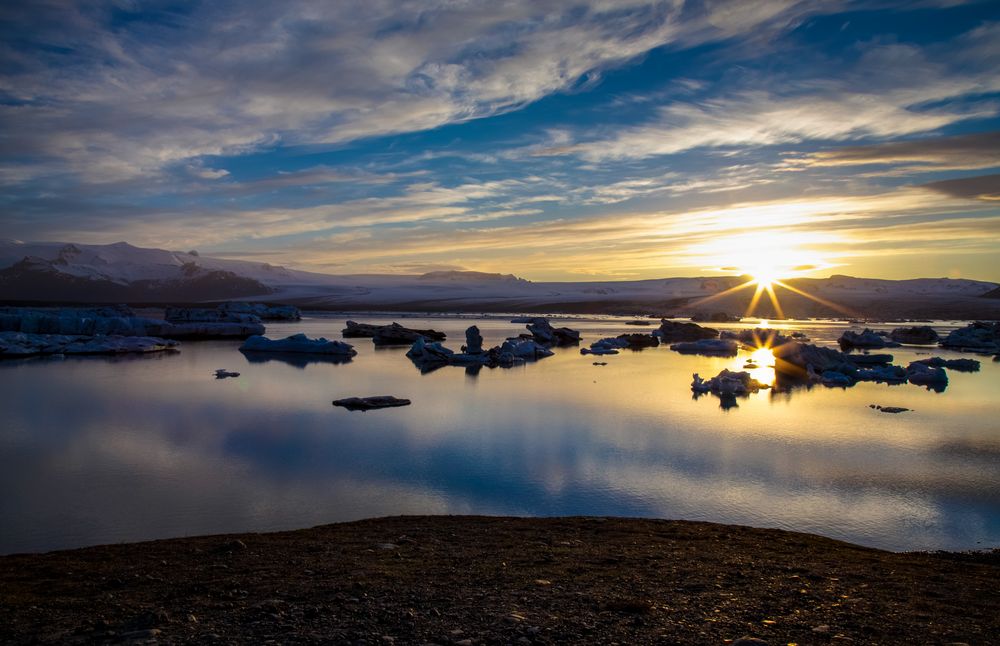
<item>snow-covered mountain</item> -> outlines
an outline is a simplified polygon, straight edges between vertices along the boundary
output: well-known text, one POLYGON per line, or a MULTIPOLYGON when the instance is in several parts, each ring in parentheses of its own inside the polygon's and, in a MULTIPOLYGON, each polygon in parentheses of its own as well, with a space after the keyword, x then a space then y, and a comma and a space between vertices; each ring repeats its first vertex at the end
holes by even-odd
MULTIPOLYGON (((421 275, 330 275, 295 270, 258 262, 203 257, 195 252, 178 252, 136 247, 123 242, 104 245, 0 240, 0 300, 87 302, 189 302, 234 299, 286 302, 306 307, 345 310, 555 312, 624 313, 662 315, 745 311, 754 289, 748 288, 727 291, 746 283, 747 277, 692 277, 633 281, 533 282, 509 274, 451 271, 432 272, 421 275)), ((836 275, 826 279, 797 279, 786 281, 794 290, 777 288, 781 306, 786 316, 832 316, 934 318, 1000 318, 1000 300, 996 283, 961 279, 879 280, 836 275)), ((763 297, 757 313, 773 317, 779 312, 763 297)))
POLYGON ((200 257, 196 254, 135 247, 123 242, 107 245, 88 245, 68 243, 25 243, 3 239, 0 243, 0 298, 7 300, 78 301, 133 301, 196 300, 263 295, 274 291, 257 276, 275 274, 276 279, 285 270, 264 265, 200 257))

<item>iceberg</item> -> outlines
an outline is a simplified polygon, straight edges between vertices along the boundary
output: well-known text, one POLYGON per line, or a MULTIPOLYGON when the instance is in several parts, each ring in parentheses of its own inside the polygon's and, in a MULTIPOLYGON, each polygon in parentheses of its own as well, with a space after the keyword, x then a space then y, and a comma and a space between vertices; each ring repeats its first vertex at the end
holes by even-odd
POLYGON ((178 342, 161 338, 141 336, 99 335, 88 336, 82 335, 39 334, 19 332, 0 332, 0 358, 16 358, 43 355, 112 355, 136 353, 151 353, 177 350, 178 342))
POLYGON ((914 362, 927 365, 936 368, 945 368, 962 372, 978 372, 981 367, 980 361, 964 358, 946 360, 940 357, 930 357, 932 358, 920 359, 914 362))
POLYGON ((12 331, 40 334, 89 335, 148 336, 173 339, 246 337, 256 334, 263 334, 265 327, 258 321, 203 321, 171 322, 166 320, 137 317, 127 308, 115 307, 111 308, 57 308, 53 309, 15 308, 0 308, 0 331, 12 331))
POLYGON ((934 329, 928 326, 915 326, 913 327, 902 327, 893 329, 890 334, 890 338, 894 341, 902 344, 915 345, 933 345, 939 341, 939 335, 934 329))
POLYGON ((614 355, 619 353, 619 350, 629 347, 628 341, 619 337, 606 337, 598 340, 592 343, 589 348, 581 348, 579 352, 583 355, 593 354, 591 355, 614 355))
POLYGON ((299 333, 282 339, 275 340, 259 335, 251 336, 238 348, 244 352, 265 352, 298 353, 333 355, 347 357, 354 357, 357 353, 351 344, 336 340, 330 341, 325 338, 310 339, 304 334, 299 333))
POLYGON ((554 354, 551 350, 530 338, 520 338, 508 339, 502 344, 485 351, 481 350, 481 337, 476 326, 471 326, 466 332, 467 343, 465 352, 457 353, 438 342, 431 342, 420 336, 412 345, 406 355, 423 371, 429 371, 447 365, 474 367, 510 367, 519 362, 534 361, 554 354), (475 347, 478 342, 480 346, 479 352, 468 352, 469 345, 475 347))
POLYGON ((432 341, 442 341, 446 339, 445 333, 430 329, 409 329, 395 322, 388 325, 379 325, 360 323, 348 320, 341 334, 346 338, 372 338, 375 345, 404 345, 411 344, 420 336, 432 341))
POLYGON ((659 337, 652 334, 631 333, 619 335, 617 339, 625 342, 627 348, 634 350, 641 350, 645 348, 659 346, 660 342, 659 337))
POLYGON ((906 370, 900 366, 891 365, 889 366, 878 366, 870 368, 858 370, 855 374, 857 381, 869 381, 881 383, 896 384, 901 384, 906 383, 908 379, 906 370))
POLYGON ((353 397, 335 400, 332 402, 334 406, 343 407, 350 411, 365 411, 393 407, 407 406, 411 404, 411 400, 387 395, 382 396, 362 397, 353 397))
POLYGON ((948 385, 948 376, 944 369, 930 366, 924 363, 914 361, 906 369, 907 377, 910 383, 927 387, 930 390, 934 390, 941 393, 948 385))
POLYGON ((301 321, 301 314, 300 309, 292 305, 238 302, 227 302, 219 305, 218 309, 228 313, 251 314, 256 316, 262 320, 301 321))
POLYGON ((702 340, 676 343, 669 346, 671 350, 684 354, 696 354, 708 356, 717 356, 730 357, 738 355, 738 345, 736 341, 729 339, 700 339, 702 340))
POLYGON ((900 344, 891 340, 887 340, 880 334, 866 327, 862 332, 858 333, 850 330, 844 332, 838 340, 838 342, 842 350, 857 349, 879 349, 889 347, 899 347, 900 344))
POLYGON ((770 388, 768 384, 760 382, 752 377, 747 371, 731 371, 724 368, 719 374, 708 380, 702 379, 698 373, 693 374, 692 391, 701 394, 710 392, 722 396, 731 396, 746 395, 770 388))
POLYGON ((554 328, 545 317, 538 317, 530 320, 526 326, 531 335, 537 342, 550 345, 573 345, 580 342, 580 333, 567 327, 554 328))
POLYGON ((946 338, 940 342, 941 347, 977 352, 990 353, 1000 352, 1000 322, 986 322, 978 321, 956 330, 950 332, 946 338))
POLYGON ((659 336, 662 342, 671 342, 694 341, 719 337, 719 332, 715 329, 703 327, 695 323, 681 322, 675 322, 662 319, 659 328, 653 333, 659 336))

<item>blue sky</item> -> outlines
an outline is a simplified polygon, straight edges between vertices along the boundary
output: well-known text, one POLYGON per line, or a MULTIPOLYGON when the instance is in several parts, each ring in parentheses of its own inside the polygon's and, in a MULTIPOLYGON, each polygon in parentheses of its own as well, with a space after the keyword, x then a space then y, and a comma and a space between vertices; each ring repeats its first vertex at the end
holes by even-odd
POLYGON ((448 268, 515 273, 535 280, 625 279, 708 274, 763 266, 818 275, 837 273, 881 277, 948 276, 1000 280, 1000 4, 988 2, 921 1, 547 2, 134 2, 22 2, 0 7, 0 202, 3 238, 101 243, 115 241, 270 262, 331 273, 414 272, 448 268))

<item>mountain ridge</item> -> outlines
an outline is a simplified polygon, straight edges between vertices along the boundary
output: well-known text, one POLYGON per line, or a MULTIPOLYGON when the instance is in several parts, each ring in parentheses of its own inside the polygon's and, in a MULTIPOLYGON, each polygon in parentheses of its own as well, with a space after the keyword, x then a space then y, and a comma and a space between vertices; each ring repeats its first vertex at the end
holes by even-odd
MULTIPOLYGON (((747 276, 681 277, 618 281, 561 282, 528 280, 509 274, 449 270, 409 275, 368 274, 346 275, 319 274, 254 261, 223 259, 187 252, 137 247, 125 242, 97 246, 70 242, 24 242, 0 239, 0 300, 48 302, 193 302, 237 299, 279 301, 317 309, 342 310, 366 309, 473 312, 480 311, 527 312, 631 313, 657 315, 686 315, 718 312, 745 313, 754 291, 747 276)), ((798 278, 781 281, 794 289, 777 286, 780 310, 764 295, 754 313, 768 317, 872 317, 1000 318, 999 284, 992 282, 953 278, 875 279, 836 274, 827 278, 798 278)))

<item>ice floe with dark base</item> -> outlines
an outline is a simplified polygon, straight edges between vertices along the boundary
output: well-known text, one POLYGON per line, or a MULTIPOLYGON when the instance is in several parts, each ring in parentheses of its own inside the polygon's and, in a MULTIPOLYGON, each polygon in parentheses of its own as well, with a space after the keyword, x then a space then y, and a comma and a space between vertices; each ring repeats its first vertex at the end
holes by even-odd
POLYGON ((870 329, 866 328, 861 332, 845 331, 838 340, 839 345, 843 350, 856 349, 879 349, 889 347, 899 347, 900 344, 892 340, 888 340, 882 335, 870 329))
POLYGON ((695 354, 709 356, 730 357, 738 355, 738 346, 737 342, 731 339, 703 339, 696 341, 675 343, 669 346, 671 350, 684 354, 695 354))
POLYGON ((931 345, 936 344, 939 340, 939 335, 932 327, 926 326, 915 326, 911 327, 902 327, 893 329, 890 334, 890 338, 894 341, 902 344, 915 345, 931 345))
POLYGON ((574 345, 580 343, 580 333, 567 327, 554 328, 545 317, 536 317, 527 322, 526 327, 536 342, 548 345, 574 345))
POLYGON ((711 328, 703 327, 694 323, 669 321, 663 318, 659 327, 654 333, 665 343, 673 342, 694 341, 719 337, 719 331, 711 328))
POLYGON ((411 400, 387 395, 382 396, 362 397, 354 397, 339 399, 332 402, 334 406, 342 407, 350 411, 365 411, 385 408, 407 406, 411 404, 411 400))
POLYGON ((741 371, 731 371, 724 368, 719 374, 712 378, 707 380, 702 379, 698 373, 694 373, 691 388, 695 393, 711 393, 721 395, 746 395, 770 388, 768 384, 756 380, 749 372, 741 371))
POLYGON ((240 350, 244 352, 307 353, 305 354, 331 355, 345 357, 352 357, 357 354, 352 345, 336 340, 331 341, 324 338, 311 339, 300 333, 281 339, 271 339, 258 335, 250 337, 240 346, 240 350))
POLYGON ((978 360, 963 358, 946 360, 940 357, 929 357, 931 358, 920 359, 915 362, 924 364, 936 368, 945 368, 961 372, 978 372, 982 366, 978 360))
POLYGON ((348 320, 341 334, 346 338, 372 338, 375 345, 383 346, 394 345, 410 345, 419 338, 424 338, 431 341, 442 341, 446 339, 446 334, 432 329, 411 329, 394 322, 387 325, 380 325, 361 323, 348 320))
POLYGON ((138 317, 127 307, 106 307, 102 308, 66 308, 52 309, 30 308, 0 308, 0 331, 12 331, 41 334, 147 336, 175 339, 218 338, 243 338, 265 332, 264 325, 256 317, 234 321, 172 321, 138 317))
POLYGON ((486 350, 482 350, 482 339, 477 326, 471 326, 466 332, 466 344, 463 348, 464 352, 457 353, 438 342, 432 342, 421 337, 414 341, 406 356, 425 373, 445 365, 464 366, 510 367, 519 362, 534 361, 554 354, 550 349, 530 338, 514 338, 505 340, 503 344, 486 350))
POLYGON ((139 353, 151 353, 177 350, 179 345, 177 341, 154 337, 110 335, 75 335, 37 334, 18 332, 0 332, 0 358, 17 358, 44 355, 112 355, 139 353))
POLYGON ((953 331, 939 344, 943 347, 952 349, 986 353, 993 353, 1000 352, 1000 322, 986 322, 978 321, 953 331))

